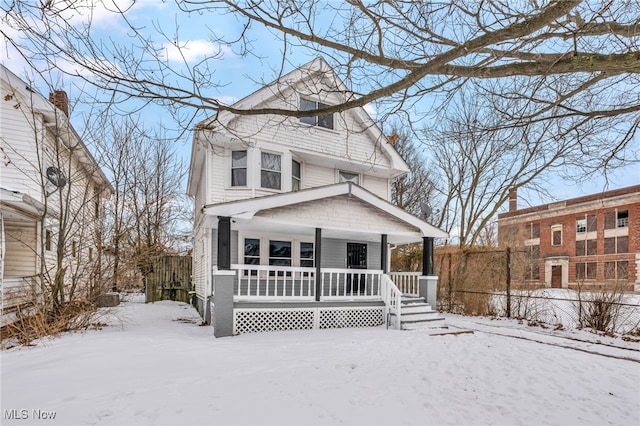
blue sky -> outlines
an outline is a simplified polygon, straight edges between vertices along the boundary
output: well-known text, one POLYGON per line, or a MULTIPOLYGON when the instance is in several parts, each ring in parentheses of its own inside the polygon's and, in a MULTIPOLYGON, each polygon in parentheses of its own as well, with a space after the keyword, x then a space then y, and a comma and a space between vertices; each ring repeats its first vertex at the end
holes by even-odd
MULTIPOLYGON (((271 82, 282 65, 288 71, 311 60, 315 54, 298 49, 289 50, 283 63, 282 45, 275 35, 264 29, 254 26, 249 34, 253 55, 242 56, 227 45, 218 44, 210 39, 211 33, 230 38, 240 35, 243 26, 233 17, 208 13, 204 14, 192 13, 188 15, 178 11, 174 3, 151 0, 137 1, 127 14, 127 18, 140 29, 140 33, 153 39, 156 47, 164 49, 166 60, 178 66, 177 51, 171 42, 178 39, 187 60, 191 65, 207 55, 219 54, 219 59, 215 61, 216 77, 221 84, 219 88, 208 91, 207 95, 231 103, 257 90, 263 82, 271 82), (161 38, 158 29, 162 31, 167 38, 161 38)), ((602 176, 595 176, 583 185, 568 184, 558 177, 551 177, 548 182, 549 193, 557 199, 569 198, 640 183, 640 167, 636 165, 618 170, 609 176, 608 186, 602 176)), ((126 44, 129 40, 127 28, 120 22, 117 15, 103 7, 99 6, 92 9, 94 29, 96 36, 126 44)), ((139 112, 148 127, 164 127, 176 130, 176 124, 168 114, 158 106, 149 106, 139 112)), ((94 93, 95 89, 82 82, 70 78, 54 75, 50 77, 56 82, 56 86, 67 90, 72 100, 78 98, 85 92, 94 93)), ((3 46, 0 56, 3 62, 14 72, 23 77, 29 65, 8 46, 3 46)), ((82 126, 83 116, 89 110, 87 105, 77 104, 72 118, 77 128, 82 126)), ((540 199, 524 190, 520 191, 521 205, 536 204, 549 201, 540 199)), ((190 148, 191 135, 186 133, 179 142, 181 155, 188 161, 190 148)), ((141 102, 129 101, 119 106, 124 112, 140 108, 141 102)), ((69 21, 79 24, 87 18, 77 14, 67 16, 69 21)), ((35 85, 45 97, 49 90, 44 83, 36 81, 35 85)), ((131 0, 115 0, 120 8, 130 6, 131 0)), ((635 151, 640 153, 640 141, 637 136, 633 143, 635 151)), ((375 106, 371 105, 367 109, 375 117, 375 106)))

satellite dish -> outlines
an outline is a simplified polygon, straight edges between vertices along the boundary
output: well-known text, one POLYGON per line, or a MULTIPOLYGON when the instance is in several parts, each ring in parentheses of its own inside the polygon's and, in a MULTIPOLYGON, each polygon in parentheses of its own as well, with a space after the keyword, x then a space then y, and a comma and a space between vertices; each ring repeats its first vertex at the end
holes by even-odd
POLYGON ((57 188, 61 188, 65 186, 67 182, 66 178, 64 174, 61 170, 53 166, 49 166, 46 171, 47 179, 57 188))
POLYGON ((425 202, 421 202, 420 205, 420 209, 423 215, 423 217, 428 218, 432 213, 432 209, 429 204, 425 202))

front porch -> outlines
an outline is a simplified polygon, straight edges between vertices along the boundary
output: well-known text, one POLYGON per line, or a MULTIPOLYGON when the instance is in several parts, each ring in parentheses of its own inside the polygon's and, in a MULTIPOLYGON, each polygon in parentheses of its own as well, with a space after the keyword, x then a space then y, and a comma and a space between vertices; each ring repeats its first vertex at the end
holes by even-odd
POLYGON ((434 309, 436 301, 437 277, 425 276, 420 273, 385 273, 381 270, 357 270, 337 268, 320 268, 319 280, 315 279, 317 271, 313 268, 248 265, 232 264, 230 270, 214 270, 214 289, 209 306, 211 322, 216 329, 216 337, 253 332, 339 328, 372 327, 384 325, 388 328, 400 329, 415 328, 419 325, 440 326, 443 321, 434 309), (232 292, 224 291, 233 288, 232 292))
POLYGON ((216 337, 226 336, 251 331, 370 326, 385 325, 403 329, 407 322, 402 320, 404 306, 412 301, 412 321, 420 321, 427 312, 434 312, 437 277, 433 276, 433 239, 446 234, 357 186, 349 183, 297 192, 237 201, 205 207, 204 223, 210 227, 212 238, 212 273, 211 286, 206 293, 207 311, 204 316, 214 325, 216 337), (388 274, 391 245, 418 241, 423 243, 423 274, 388 274))

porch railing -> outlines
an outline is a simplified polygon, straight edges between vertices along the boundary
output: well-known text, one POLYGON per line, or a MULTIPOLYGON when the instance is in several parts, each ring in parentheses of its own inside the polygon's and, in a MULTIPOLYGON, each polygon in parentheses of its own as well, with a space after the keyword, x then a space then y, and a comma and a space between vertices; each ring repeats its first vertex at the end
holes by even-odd
POLYGON ((419 278, 422 274, 419 272, 391 272, 387 275, 389 275, 391 279, 401 292, 406 295, 418 295, 419 293, 418 285, 419 281, 419 278))
POLYGON ((352 269, 321 268, 321 300, 336 299, 375 299, 379 300, 381 297, 381 278, 383 274, 382 270, 352 269))
POLYGON ((234 299, 239 300, 263 300, 267 299, 278 300, 315 300, 315 268, 309 267, 295 267, 235 264, 230 267, 238 272, 234 290, 234 299))
POLYGON ((388 327, 390 324, 390 316, 395 315, 396 320, 394 325, 396 329, 401 329, 401 313, 402 293, 400 290, 388 275, 382 275, 381 285, 383 300, 385 304, 385 321, 388 327))
MULTIPOLYGON (((237 278, 234 289, 234 300, 315 300, 316 283, 315 279, 316 269, 312 267, 293 267, 235 264, 230 267, 236 271, 237 278)), ((381 284, 382 270, 354 269, 322 268, 320 279, 320 300, 382 300, 381 284)))

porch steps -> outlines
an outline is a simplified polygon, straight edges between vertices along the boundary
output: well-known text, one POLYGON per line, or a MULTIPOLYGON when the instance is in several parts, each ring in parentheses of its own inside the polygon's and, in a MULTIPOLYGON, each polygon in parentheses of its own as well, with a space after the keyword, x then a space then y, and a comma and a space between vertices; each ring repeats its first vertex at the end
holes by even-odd
MULTIPOLYGON (((409 296, 403 296, 401 300, 401 330, 407 330, 424 329, 445 328, 445 319, 427 303, 423 297, 409 296)), ((395 315, 391 314, 391 323, 395 322, 395 315)))

